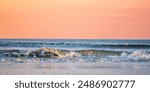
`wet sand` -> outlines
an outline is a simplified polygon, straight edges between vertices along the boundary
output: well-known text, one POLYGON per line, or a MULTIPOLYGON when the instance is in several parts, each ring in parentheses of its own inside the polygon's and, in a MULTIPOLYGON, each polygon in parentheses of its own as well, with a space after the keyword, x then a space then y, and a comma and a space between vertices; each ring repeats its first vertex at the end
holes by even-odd
POLYGON ((57 63, 48 63, 44 62, 40 63, 37 62, 33 63, 0 63, 0 74, 3 75, 150 75, 150 63, 148 62, 135 62, 137 63, 131 62, 124 63, 120 62, 110 62, 92 63, 57 63))

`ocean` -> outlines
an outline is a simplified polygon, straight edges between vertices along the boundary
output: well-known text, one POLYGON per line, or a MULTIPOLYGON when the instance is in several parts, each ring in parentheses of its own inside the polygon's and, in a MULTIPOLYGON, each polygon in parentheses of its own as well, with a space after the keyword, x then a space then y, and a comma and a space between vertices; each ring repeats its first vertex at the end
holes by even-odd
POLYGON ((0 62, 10 62, 15 63, 34 62, 57 62, 55 63, 64 62, 89 62, 93 62, 91 63, 98 62, 150 62, 150 40, 111 40, 91 39, 0 39, 0 62), (43 49, 41 48, 54 49, 58 51, 58 52, 63 53, 63 57, 59 57, 53 58, 50 57, 51 53, 44 52, 43 51, 39 53, 34 53, 34 55, 30 54, 34 52, 43 49), (46 53, 46 56, 44 56, 45 54, 46 53))

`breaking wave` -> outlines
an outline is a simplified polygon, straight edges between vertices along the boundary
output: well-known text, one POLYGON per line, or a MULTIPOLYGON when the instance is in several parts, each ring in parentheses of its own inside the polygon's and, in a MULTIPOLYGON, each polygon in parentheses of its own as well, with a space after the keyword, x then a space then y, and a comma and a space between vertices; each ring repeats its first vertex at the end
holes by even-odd
POLYGON ((125 53, 120 54, 122 55, 120 56, 123 58, 125 58, 130 61, 150 61, 150 53, 149 53, 142 51, 135 51, 129 54, 125 53))
POLYGON ((15 62, 17 61, 22 62, 33 62, 31 61, 40 62, 150 62, 150 52, 147 52, 138 50, 131 52, 120 51, 102 50, 62 50, 51 48, 45 48, 47 47, 39 49, 32 50, 28 50, 10 49, 6 49, 0 50, 0 61, 3 62, 10 62, 8 61, 15 62))
MULTIPOLYGON (((114 55, 121 55, 121 52, 117 51, 113 51, 101 50, 62 50, 50 48, 47 48, 48 50, 55 50, 55 52, 57 51, 58 53, 66 57, 68 56, 83 55, 83 56, 90 55, 96 56, 101 55, 101 56, 114 55)), ((22 50, 12 49, 0 50, 0 57, 34 57, 34 54, 38 59, 38 57, 40 58, 42 57, 39 57, 43 55, 44 58, 44 55, 51 55, 53 52, 54 54, 54 51, 51 53, 47 53, 47 51, 42 48, 42 49, 33 50, 27 51, 29 50, 22 50)))

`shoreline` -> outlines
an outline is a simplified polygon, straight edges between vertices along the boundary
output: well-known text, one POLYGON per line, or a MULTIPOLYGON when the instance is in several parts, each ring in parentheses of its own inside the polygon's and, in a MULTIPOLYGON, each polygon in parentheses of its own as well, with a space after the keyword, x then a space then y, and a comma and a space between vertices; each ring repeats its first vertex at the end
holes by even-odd
POLYGON ((41 62, 37 62, 31 63, 27 62, 25 63, 0 63, 0 75, 150 75, 150 62, 108 62, 90 63, 84 63, 86 62, 80 63, 71 63, 67 62, 61 63, 57 63, 41 62))

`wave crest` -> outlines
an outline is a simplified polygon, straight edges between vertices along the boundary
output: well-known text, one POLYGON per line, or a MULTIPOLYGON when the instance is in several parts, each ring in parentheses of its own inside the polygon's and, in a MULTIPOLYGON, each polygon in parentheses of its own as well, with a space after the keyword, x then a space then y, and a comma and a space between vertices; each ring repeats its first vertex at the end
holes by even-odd
POLYGON ((150 61, 150 53, 149 53, 142 51, 133 51, 133 52, 129 54, 125 52, 121 54, 122 59, 123 58, 126 58, 131 61, 150 61))
POLYGON ((127 52, 108 51, 104 50, 70 50, 61 50, 52 48, 48 48, 44 47, 46 48, 42 48, 34 50, 29 51, 27 50, 0 50, 0 61, 29 61, 27 60, 31 61, 35 60, 36 61, 45 61, 52 62, 50 61, 59 62, 67 61, 74 62, 78 61, 91 62, 123 62, 149 62, 150 60, 150 52, 139 51, 127 52))

